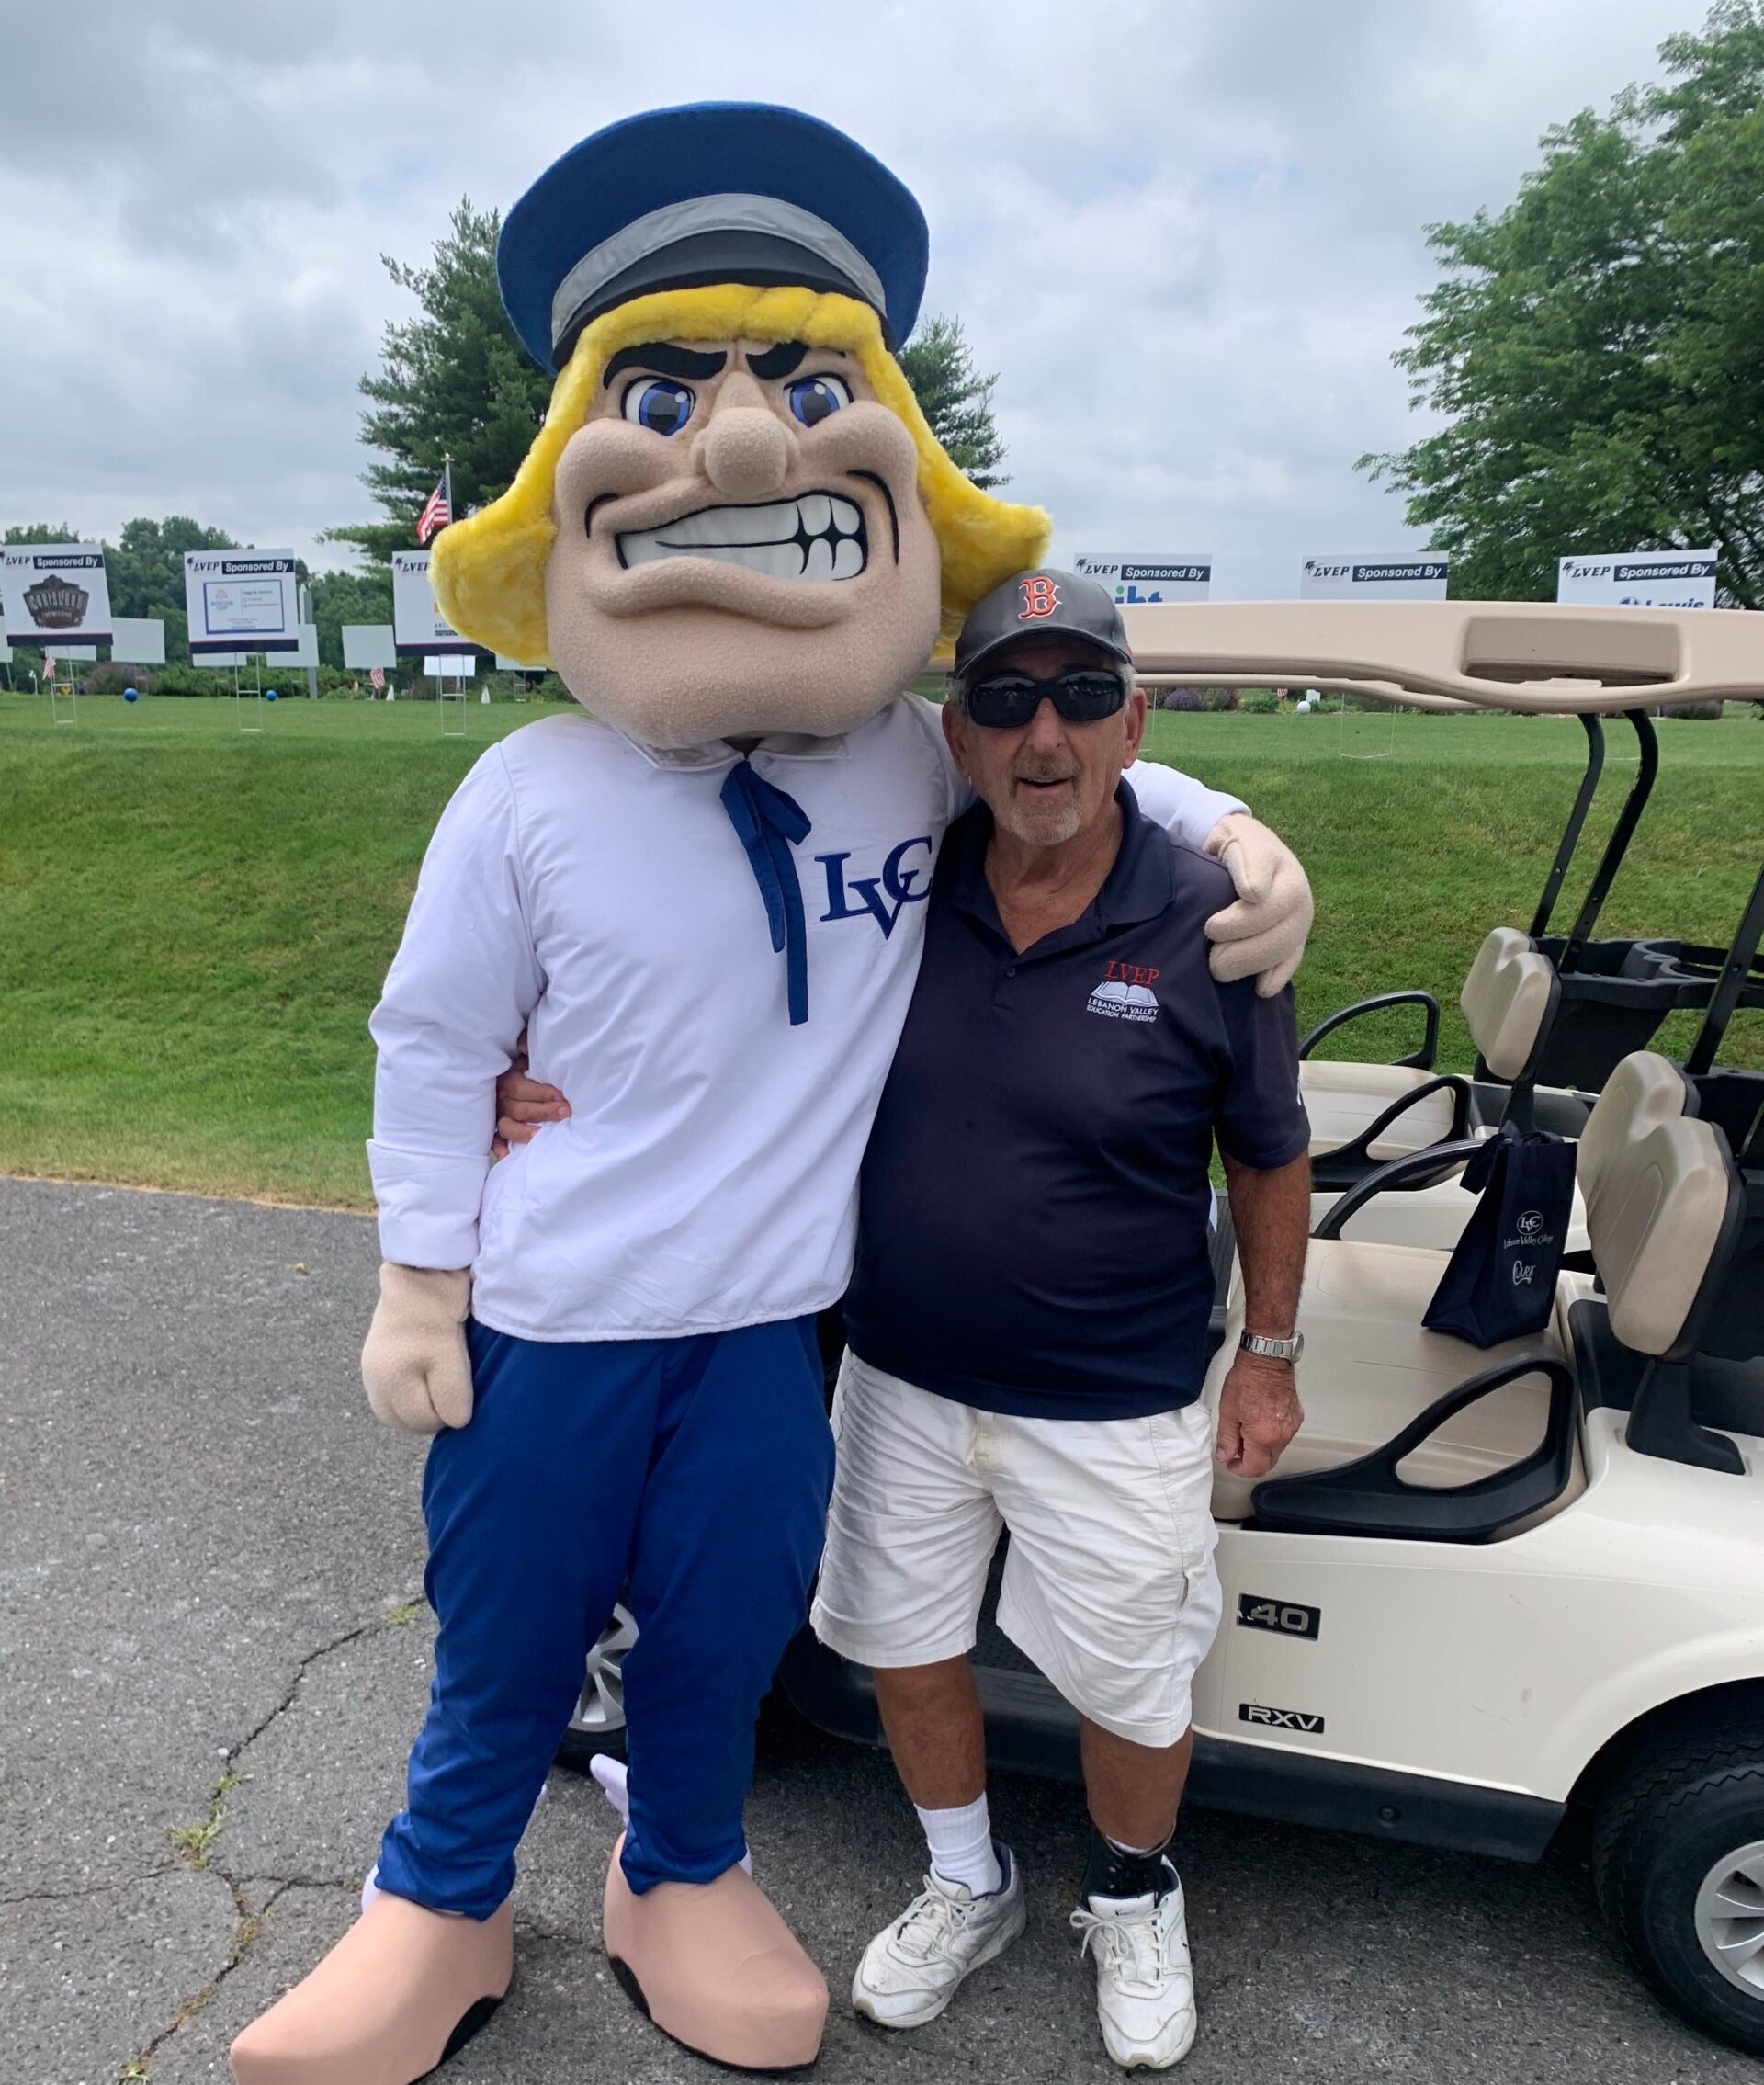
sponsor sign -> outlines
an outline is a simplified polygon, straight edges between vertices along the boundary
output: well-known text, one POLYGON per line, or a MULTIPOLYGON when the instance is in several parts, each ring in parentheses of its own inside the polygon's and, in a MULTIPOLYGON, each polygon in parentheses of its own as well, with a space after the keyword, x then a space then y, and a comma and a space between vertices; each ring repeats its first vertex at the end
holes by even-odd
POLYGON ((219 663, 217 654, 294 652, 299 643, 296 564, 292 550, 232 549, 188 552, 184 556, 190 657, 197 663, 219 663))
POLYGON ((1118 606, 1208 599, 1214 561, 1210 553, 1168 553, 1159 555, 1127 553, 1080 553, 1076 557, 1073 569, 1108 587, 1118 606))
POLYGON ((472 678, 476 675, 479 661, 477 653, 427 654, 424 660, 424 672, 426 676, 447 678, 472 678))
POLYGON ((1447 594, 1448 559, 1444 552, 1427 551, 1382 554, 1356 553, 1307 557, 1301 569, 1300 599, 1378 599, 1443 600, 1447 594))
POLYGON ((1558 561, 1558 603, 1647 606, 1675 607, 1713 607, 1715 600, 1716 551, 1713 549, 1564 556, 1558 561))
POLYGON ((395 666, 397 657, 392 625, 343 625, 341 634, 345 667, 351 670, 367 671, 376 668, 389 670, 395 666))
POLYGON ((157 618, 118 618, 113 619, 112 656, 113 662, 141 665, 162 665, 165 663, 164 621, 157 618))
POLYGON ((5 636, 9 643, 46 646, 61 656, 74 656, 69 646, 109 644, 113 635, 103 547, 96 542, 54 545, 15 545, 0 549, 0 595, 4 595, 5 636))
POLYGON ((481 651, 452 626, 436 603, 430 579, 431 551, 424 550, 393 552, 392 577, 395 644, 399 656, 415 656, 439 653, 457 654, 481 651))

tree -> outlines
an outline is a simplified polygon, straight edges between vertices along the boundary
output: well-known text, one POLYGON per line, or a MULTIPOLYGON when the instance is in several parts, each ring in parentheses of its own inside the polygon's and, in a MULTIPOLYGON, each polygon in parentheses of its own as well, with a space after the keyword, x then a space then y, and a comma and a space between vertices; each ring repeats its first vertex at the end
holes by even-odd
POLYGON ((1608 119, 1587 110, 1544 134, 1542 161, 1503 212, 1428 228, 1446 278, 1422 298, 1424 316, 1393 359, 1408 373, 1413 401, 1448 414, 1450 424, 1398 453, 1362 457, 1360 465, 1408 494, 1407 518, 1453 554, 1454 584, 1473 597, 1553 597, 1559 554, 1715 543, 1723 597, 1747 608, 1764 605, 1764 0, 1718 0, 1702 30, 1672 37, 1660 47, 1667 80, 1620 94, 1608 119))
POLYGON ((465 514, 505 491, 543 418, 552 381, 530 361, 503 313, 493 265, 500 213, 476 211, 468 197, 458 205, 427 267, 381 257, 393 282, 417 298, 421 315, 386 325, 380 369, 363 377, 359 389, 373 404, 361 417, 362 440, 390 459, 370 464, 362 478, 389 519, 335 528, 330 538, 355 544, 383 570, 395 550, 415 547, 415 520, 450 454, 455 513, 465 514))
POLYGON ((0 543, 15 546, 74 542, 85 539, 74 533, 68 524, 38 524, 7 527, 0 536, 0 543))
POLYGON ((124 618, 155 618, 164 622, 167 663, 188 662, 184 559, 186 551, 230 548, 235 540, 228 532, 205 527, 188 516, 175 516, 161 521, 138 517, 124 524, 118 545, 106 545, 106 562, 113 614, 124 618))
MULTIPOLYGON (((361 415, 361 439, 389 460, 370 463, 362 478, 388 519, 334 527, 327 539, 356 545, 382 571, 396 550, 415 547, 415 519, 451 455, 455 514, 466 514, 506 491, 545 414, 553 380, 531 362, 503 312, 493 264, 500 214, 476 211, 468 197, 457 207, 427 267, 381 257, 392 281, 416 297, 421 314, 386 326, 379 369, 362 378, 359 389, 373 405, 361 415)), ((961 468, 980 486, 1002 483, 995 470, 1005 453, 991 415, 992 378, 977 375, 959 322, 937 317, 920 326, 899 357, 934 431, 961 468)))
POLYGON ((315 574, 311 584, 313 619, 317 628, 321 663, 340 668, 344 664, 341 633, 343 624, 390 624, 392 620, 391 588, 389 572, 377 568, 365 573, 336 570, 315 574))
POLYGON ((902 347, 899 358, 929 423, 944 448, 967 477, 984 490, 1008 482, 997 470, 1006 452, 995 423, 991 401, 998 376, 978 374, 959 320, 938 316, 922 322, 902 347))

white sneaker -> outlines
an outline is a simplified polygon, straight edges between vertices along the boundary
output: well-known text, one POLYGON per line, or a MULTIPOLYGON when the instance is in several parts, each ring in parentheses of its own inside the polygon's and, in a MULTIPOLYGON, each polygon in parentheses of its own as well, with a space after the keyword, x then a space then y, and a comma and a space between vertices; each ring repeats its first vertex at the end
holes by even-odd
POLYGON ((1019 1872, 1007 1849, 998 1848, 1004 1876, 1001 1889, 977 1898, 967 1887, 946 1883, 933 1871, 924 1876, 925 1888, 905 1912, 869 1943, 854 1974, 852 1994, 854 2009, 882 2025, 904 2029, 927 2023, 942 2013, 967 1975, 999 1955, 1024 1929, 1025 1910, 1019 1872))
POLYGON ((1166 1862, 1171 1887, 1161 1896, 1116 1900, 1092 1899, 1071 1913, 1071 1923, 1083 1936, 1081 1952, 1094 1953, 1097 1970, 1097 2010, 1107 2054, 1122 2068, 1168 2068, 1186 2055, 1193 2041, 1197 2024, 1182 1886, 1173 1867, 1166 1862))

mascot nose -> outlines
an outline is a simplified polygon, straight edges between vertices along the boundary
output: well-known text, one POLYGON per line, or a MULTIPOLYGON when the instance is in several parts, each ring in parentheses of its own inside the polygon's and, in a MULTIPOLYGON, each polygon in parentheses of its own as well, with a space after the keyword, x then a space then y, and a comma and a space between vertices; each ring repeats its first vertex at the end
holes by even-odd
POLYGON ((767 405, 719 402, 705 432, 698 438, 697 463, 719 492, 734 499, 753 500, 775 493, 783 484, 789 470, 795 447, 787 428, 767 405))

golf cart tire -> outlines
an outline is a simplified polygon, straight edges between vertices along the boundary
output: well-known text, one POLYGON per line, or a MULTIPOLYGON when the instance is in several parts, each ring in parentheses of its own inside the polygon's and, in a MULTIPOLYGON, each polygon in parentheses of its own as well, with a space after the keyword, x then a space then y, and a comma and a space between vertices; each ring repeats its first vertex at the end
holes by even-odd
POLYGON ((1764 1990, 1752 2000, 1714 1966, 1699 1940, 1694 1913, 1699 1892, 1716 1863, 1731 1851, 1764 1840, 1764 1739, 1756 1724, 1722 1721, 1701 1732, 1666 1737, 1634 1754, 1606 1789, 1598 1809, 1593 1845, 1593 1876, 1600 1905, 1612 1932, 1657 1995, 1701 2030, 1752 2055, 1764 2055, 1764 1990))
POLYGON ((608 1756, 623 1761, 627 1756, 625 1727, 593 1737, 571 1727, 566 1730, 556 1750, 553 1762, 559 1767, 585 1776, 589 1772, 593 1759, 597 1756, 608 1756))

